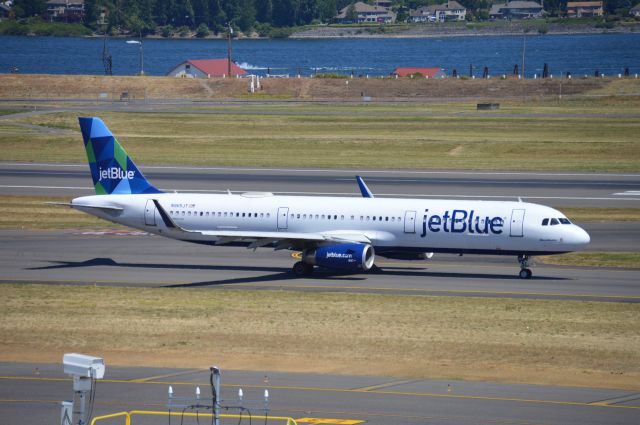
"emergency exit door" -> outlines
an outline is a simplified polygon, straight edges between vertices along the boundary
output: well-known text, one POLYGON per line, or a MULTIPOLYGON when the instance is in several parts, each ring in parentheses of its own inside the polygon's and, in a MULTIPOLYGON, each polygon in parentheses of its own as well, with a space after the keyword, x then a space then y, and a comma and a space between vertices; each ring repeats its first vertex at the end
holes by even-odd
POLYGON ((510 237, 523 237, 523 226, 525 211, 524 209, 514 209, 512 211, 510 227, 510 237))
POLYGON ((406 211, 405 213, 404 228, 404 232, 407 233, 415 233, 415 225, 416 211, 406 211))

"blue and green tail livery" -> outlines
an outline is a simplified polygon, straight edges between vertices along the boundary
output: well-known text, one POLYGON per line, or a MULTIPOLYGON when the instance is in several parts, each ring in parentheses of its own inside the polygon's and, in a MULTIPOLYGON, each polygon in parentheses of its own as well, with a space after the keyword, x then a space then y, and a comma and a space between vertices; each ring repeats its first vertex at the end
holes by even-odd
POLYGON ((144 194, 161 192, 149 183, 101 119, 96 117, 79 117, 79 121, 96 194, 100 195, 109 194, 144 194))

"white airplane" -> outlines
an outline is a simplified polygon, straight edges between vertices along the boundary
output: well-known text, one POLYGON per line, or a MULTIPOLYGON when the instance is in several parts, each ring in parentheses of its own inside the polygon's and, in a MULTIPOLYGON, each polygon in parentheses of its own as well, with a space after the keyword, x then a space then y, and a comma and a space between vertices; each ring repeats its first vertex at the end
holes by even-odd
POLYGON ((69 206, 104 219, 155 234, 189 242, 212 245, 241 245, 250 248, 267 247, 300 251, 302 259, 294 264, 293 273, 298 276, 310 275, 315 266, 346 271, 367 271, 374 267, 375 256, 406 260, 430 259, 434 252, 444 253, 509 255, 517 257, 520 264, 519 278, 527 279, 533 275, 528 265, 531 256, 563 253, 583 249, 590 241, 589 235, 558 211, 546 206, 522 202, 511 202, 375 198, 358 176, 362 197, 276 196, 270 193, 252 192, 237 194, 191 194, 162 192, 147 181, 100 118, 79 118, 96 194, 73 199, 69 206))

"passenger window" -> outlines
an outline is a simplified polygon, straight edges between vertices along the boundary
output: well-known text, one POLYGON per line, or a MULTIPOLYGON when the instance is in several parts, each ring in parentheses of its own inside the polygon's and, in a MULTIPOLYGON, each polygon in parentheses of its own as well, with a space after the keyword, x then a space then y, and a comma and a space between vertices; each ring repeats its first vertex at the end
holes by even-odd
POLYGON ((239 217, 240 215, 240 214, 238 211, 236 214, 236 217, 239 217))
POLYGON ((200 214, 201 217, 205 214, 201 211, 200 214))
POLYGON ((344 215, 342 215, 340 216, 341 220, 344 220, 344 215))
POLYGON ((370 221, 370 216, 366 216, 366 220, 369 221, 370 221))
POLYGON ((565 224, 571 224, 571 222, 566 218, 559 218, 560 223, 565 224))
POLYGON ((360 221, 363 221, 364 217, 365 216, 360 216, 360 221))
POLYGON ((385 221, 388 222, 389 221, 389 217, 387 217, 389 216, 385 217, 385 221))
POLYGON ((323 219, 325 219, 325 215, 324 214, 320 217, 323 219))
POLYGON ((551 218, 550 224, 553 225, 558 225, 559 223, 559 221, 555 218, 551 218))
POLYGON ((374 220, 372 221, 376 221, 376 217, 374 215, 372 219, 374 220))
POLYGON ((391 220, 393 222, 395 222, 395 217, 392 217, 391 220))
POLYGON ((319 215, 317 213, 315 216, 315 219, 319 219, 319 215))
POLYGON ((297 214, 297 217, 295 218, 300 219, 300 214, 297 214))
POLYGON ((260 213, 260 218, 263 218, 264 217, 264 213, 260 213))
POLYGON ((352 215, 351 216, 351 220, 354 220, 355 217, 352 215))
POLYGON ((544 218, 542 221, 542 226, 547 226, 549 222, 549 219, 548 218, 544 218))
POLYGON ((379 221, 382 221, 382 216, 380 216, 379 219, 379 221))
POLYGON ((270 213, 267 213, 266 216, 268 219, 270 217, 270 213))

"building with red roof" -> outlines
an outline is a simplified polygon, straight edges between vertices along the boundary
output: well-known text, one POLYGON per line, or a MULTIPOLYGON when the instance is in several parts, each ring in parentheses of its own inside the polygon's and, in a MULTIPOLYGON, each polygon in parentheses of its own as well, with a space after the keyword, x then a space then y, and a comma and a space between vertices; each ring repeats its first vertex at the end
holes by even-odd
POLYGON ((399 67, 394 70, 391 74, 393 76, 403 77, 407 77, 418 74, 424 77, 431 78, 441 78, 446 76, 442 69, 437 67, 428 68, 408 67, 399 67))
MULTIPOLYGON (((228 76, 228 59, 214 59, 188 60, 180 64, 170 71, 167 76, 190 78, 207 78, 228 76)), ((246 75, 247 72, 231 61, 231 76, 233 77, 246 75)))

